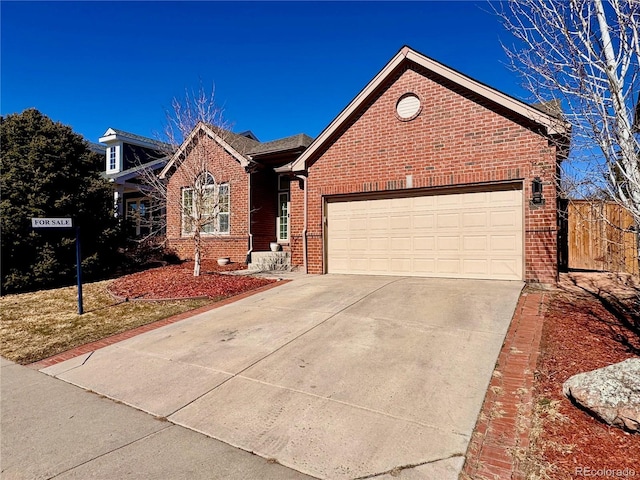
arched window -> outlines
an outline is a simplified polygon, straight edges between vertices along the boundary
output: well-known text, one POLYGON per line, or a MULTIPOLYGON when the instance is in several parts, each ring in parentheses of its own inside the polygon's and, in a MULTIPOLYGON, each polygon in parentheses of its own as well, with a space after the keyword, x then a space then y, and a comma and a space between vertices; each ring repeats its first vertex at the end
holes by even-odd
POLYGON ((197 226, 202 234, 230 234, 230 229, 229 217, 230 213, 230 188, 228 183, 216 183, 214 176, 208 172, 204 172, 195 181, 193 187, 186 187, 182 189, 182 235, 191 235, 197 226))

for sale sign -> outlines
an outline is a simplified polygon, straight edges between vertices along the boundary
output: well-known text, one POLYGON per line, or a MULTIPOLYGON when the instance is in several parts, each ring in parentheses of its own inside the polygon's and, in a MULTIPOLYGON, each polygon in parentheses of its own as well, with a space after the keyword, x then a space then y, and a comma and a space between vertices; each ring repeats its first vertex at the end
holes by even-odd
POLYGON ((32 228, 72 228, 73 226, 71 218, 32 218, 32 228))

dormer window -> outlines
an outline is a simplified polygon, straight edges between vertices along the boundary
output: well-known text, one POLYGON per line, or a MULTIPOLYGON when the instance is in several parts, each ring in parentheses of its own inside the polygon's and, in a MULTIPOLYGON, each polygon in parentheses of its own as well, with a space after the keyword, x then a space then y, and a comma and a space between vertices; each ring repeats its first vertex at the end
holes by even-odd
POLYGON ((117 166, 116 148, 117 147, 113 146, 109 148, 109 170, 111 171, 116 170, 117 166))

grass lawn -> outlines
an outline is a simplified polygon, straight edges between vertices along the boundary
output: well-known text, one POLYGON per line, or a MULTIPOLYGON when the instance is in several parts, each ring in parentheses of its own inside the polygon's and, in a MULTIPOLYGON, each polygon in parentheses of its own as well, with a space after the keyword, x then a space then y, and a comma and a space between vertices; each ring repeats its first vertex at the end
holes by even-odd
POLYGON ((108 293, 106 288, 113 280, 83 284, 84 308, 84 315, 77 315, 77 291, 75 286, 22 294, 8 295, 0 298, 0 355, 17 363, 28 364, 84 344, 211 303, 211 299, 200 299, 173 301, 141 302, 118 302, 108 293))

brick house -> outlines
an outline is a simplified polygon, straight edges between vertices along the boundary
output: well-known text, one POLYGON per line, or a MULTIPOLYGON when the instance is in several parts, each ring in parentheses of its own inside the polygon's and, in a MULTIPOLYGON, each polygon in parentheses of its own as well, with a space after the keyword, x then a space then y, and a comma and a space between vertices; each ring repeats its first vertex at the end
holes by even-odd
MULTIPOLYGON (((278 241, 291 256, 291 263, 311 273, 342 273, 501 279, 553 283, 557 280, 557 197, 556 178, 559 163, 566 154, 569 130, 566 123, 543 108, 531 106, 472 79, 404 46, 312 143, 307 136, 293 137, 271 146, 235 138, 226 143, 201 124, 197 129, 218 153, 209 168, 217 183, 228 183, 231 197, 228 231, 217 231, 204 240, 208 257, 229 256, 235 261, 244 261, 245 256, 267 249, 269 242, 278 241)), ((168 241, 183 256, 190 256, 179 210, 169 208, 168 241)), ((176 169, 168 182, 173 196, 184 195, 184 180, 179 181, 179 163, 175 156, 162 173, 176 169)))
POLYGON ((278 175, 274 169, 291 163, 312 141, 311 137, 301 134, 268 142, 261 142, 250 132, 237 134, 199 123, 160 173, 160 179, 167 179, 167 244, 183 258, 193 258, 194 248, 192 239, 193 230, 185 211, 193 208, 194 176, 199 176, 211 185, 216 211, 212 212, 212 221, 206 224, 201 233, 203 258, 229 257, 232 262, 247 262, 253 252, 270 250, 270 243, 276 243, 288 250, 289 240, 289 180, 287 175, 278 175))

